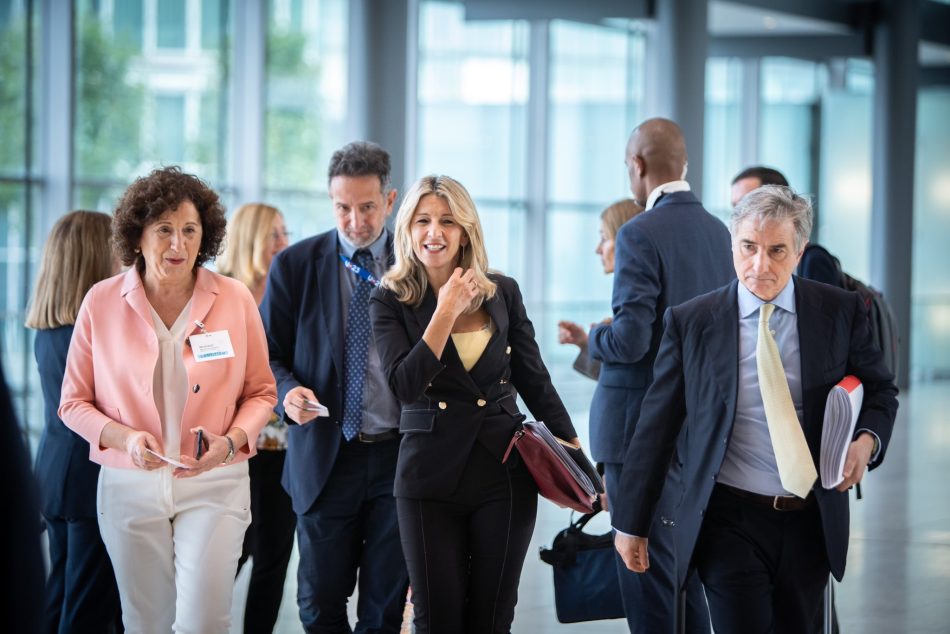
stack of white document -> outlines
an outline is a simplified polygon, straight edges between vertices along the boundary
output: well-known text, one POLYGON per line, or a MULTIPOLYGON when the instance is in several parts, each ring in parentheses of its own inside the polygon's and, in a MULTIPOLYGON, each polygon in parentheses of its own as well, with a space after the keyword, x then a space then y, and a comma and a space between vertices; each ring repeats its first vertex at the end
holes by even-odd
POLYGON ((852 441, 857 420, 862 406, 864 390, 863 385, 857 377, 848 375, 832 388, 827 397, 824 416, 820 456, 820 474, 822 485, 825 489, 832 489, 843 481, 843 470, 848 449, 852 441))

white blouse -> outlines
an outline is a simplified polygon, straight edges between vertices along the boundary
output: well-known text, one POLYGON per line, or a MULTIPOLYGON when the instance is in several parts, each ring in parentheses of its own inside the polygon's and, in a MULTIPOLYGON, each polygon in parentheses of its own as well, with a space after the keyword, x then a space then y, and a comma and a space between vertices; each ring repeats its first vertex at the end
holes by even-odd
POLYGON ((170 329, 168 329, 156 311, 150 307, 154 326, 159 345, 159 354, 155 367, 153 379, 153 395, 162 425, 163 436, 162 443, 166 456, 176 459, 181 455, 181 440, 180 436, 181 420, 189 388, 187 374, 183 359, 183 347, 186 333, 190 330, 188 318, 190 314, 191 300, 189 300, 170 329))

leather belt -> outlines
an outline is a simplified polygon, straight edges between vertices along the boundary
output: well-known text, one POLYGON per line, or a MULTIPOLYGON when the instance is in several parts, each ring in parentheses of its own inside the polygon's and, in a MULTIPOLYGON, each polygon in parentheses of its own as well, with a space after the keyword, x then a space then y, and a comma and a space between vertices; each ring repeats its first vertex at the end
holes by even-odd
POLYGON ((728 485, 719 482, 718 485, 737 497, 749 500, 761 505, 770 507, 775 510, 780 511, 797 511, 808 507, 814 500, 814 494, 810 491, 807 497, 803 499, 796 496, 771 496, 759 494, 741 489, 728 485))
POLYGON ((376 434, 368 434, 360 431, 356 439, 360 442, 365 443, 377 443, 396 439, 399 437, 399 433, 397 429, 392 429, 376 434))

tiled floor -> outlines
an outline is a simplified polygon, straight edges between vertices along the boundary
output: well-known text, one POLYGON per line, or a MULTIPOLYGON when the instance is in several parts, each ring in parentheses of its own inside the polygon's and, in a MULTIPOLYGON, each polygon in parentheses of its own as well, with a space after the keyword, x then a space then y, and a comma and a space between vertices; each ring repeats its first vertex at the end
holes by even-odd
MULTIPOLYGON (((950 382, 923 383, 902 394, 898 422, 883 466, 865 478, 863 501, 852 502, 852 530, 847 575, 837 590, 837 608, 843 633, 881 634, 950 632, 950 415, 950 382)), ((542 500, 534 539, 524 569, 513 632, 535 634, 567 632, 589 634, 626 632, 623 621, 608 621, 568 625, 559 624, 554 615, 551 569, 537 558, 537 551, 568 523, 570 513, 542 500)), ((586 405, 589 401, 589 385, 569 383, 561 393, 580 428, 586 427, 586 405)), ((294 574, 289 574, 277 632, 283 634, 302 632, 296 615, 294 574)), ((234 623, 240 624, 248 575, 243 572, 235 589, 234 623)), ((606 519, 589 530, 596 532, 607 530, 606 519)), ((231 631, 241 632, 238 624, 231 631)))

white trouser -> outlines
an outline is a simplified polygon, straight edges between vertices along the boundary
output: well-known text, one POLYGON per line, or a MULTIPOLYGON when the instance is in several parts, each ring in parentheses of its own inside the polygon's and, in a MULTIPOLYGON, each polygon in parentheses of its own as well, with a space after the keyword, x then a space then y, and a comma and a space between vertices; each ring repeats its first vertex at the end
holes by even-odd
POLYGON ((246 530, 251 518, 248 468, 247 461, 220 467, 192 478, 175 479, 170 467, 152 471, 103 467, 99 476, 97 502, 100 531, 113 565, 119 589, 126 634, 180 633, 193 634, 227 633, 230 628, 230 612, 234 580, 246 530))

